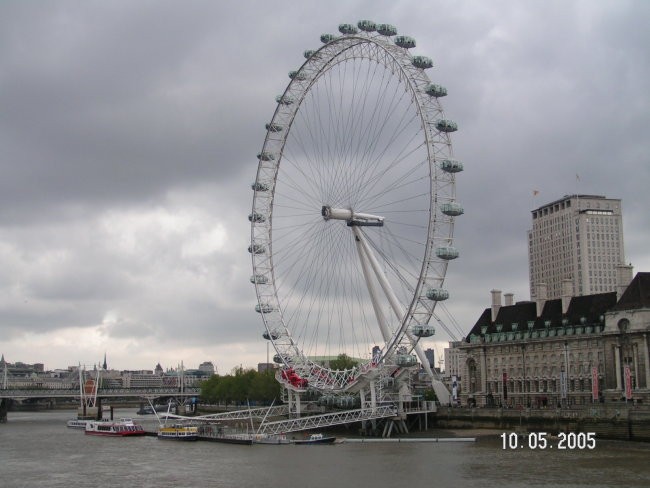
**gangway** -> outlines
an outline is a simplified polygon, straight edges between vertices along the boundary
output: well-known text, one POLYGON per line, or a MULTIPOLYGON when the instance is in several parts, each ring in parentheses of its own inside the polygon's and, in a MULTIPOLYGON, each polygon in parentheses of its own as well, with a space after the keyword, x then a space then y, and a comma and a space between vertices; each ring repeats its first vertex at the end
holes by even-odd
POLYGON ((257 433, 271 435, 283 433, 301 431, 328 427, 375 419, 394 417, 399 413, 397 409, 394 405, 378 406, 379 407, 344 411, 284 420, 265 422, 260 425, 257 433))
POLYGON ((266 417, 285 416, 289 414, 289 405, 278 405, 280 406, 265 407, 232 411, 218 413, 206 415, 188 417, 169 413, 164 413, 160 415, 162 417, 184 419, 195 421, 219 421, 253 419, 262 419, 266 417))

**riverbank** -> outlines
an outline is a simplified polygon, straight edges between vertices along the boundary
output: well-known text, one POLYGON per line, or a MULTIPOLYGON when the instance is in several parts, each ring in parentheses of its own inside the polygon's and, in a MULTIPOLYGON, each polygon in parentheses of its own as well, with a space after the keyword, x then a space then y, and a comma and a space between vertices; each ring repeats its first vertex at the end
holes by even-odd
POLYGON ((594 432, 598 438, 650 442, 650 410, 646 407, 631 406, 627 407, 619 405, 611 406, 599 406, 577 409, 547 409, 542 410, 528 409, 516 410, 512 409, 450 408, 440 408, 433 418, 434 427, 453 431, 476 430, 498 432, 529 432, 542 431, 554 434, 561 432, 594 432))

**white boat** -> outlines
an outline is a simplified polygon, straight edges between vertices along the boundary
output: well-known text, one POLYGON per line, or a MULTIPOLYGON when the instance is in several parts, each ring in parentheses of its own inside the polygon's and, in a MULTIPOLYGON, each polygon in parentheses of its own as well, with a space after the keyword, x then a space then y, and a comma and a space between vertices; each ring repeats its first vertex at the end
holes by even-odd
POLYGON ((171 426, 161 426, 158 431, 158 438, 163 440, 167 439, 174 440, 193 441, 198 439, 198 426, 190 426, 179 424, 175 424, 171 426))
POLYGON ((284 444, 291 444, 292 440, 288 439, 284 434, 273 435, 263 434, 256 434, 252 436, 252 440, 254 444, 269 444, 273 445, 284 444))
POLYGON ((75 419, 71 419, 67 421, 67 425, 69 428, 84 429, 86 428, 87 423, 92 421, 93 420, 75 419))
POLYGON ((132 436, 142 436, 147 434, 143 427, 133 422, 133 419, 121 419, 117 421, 88 421, 85 428, 85 434, 117 437, 132 436))
POLYGON ((325 436, 319 432, 315 434, 311 434, 308 438, 304 439, 298 439, 291 441, 295 444, 330 444, 336 442, 336 437, 332 436, 325 436))

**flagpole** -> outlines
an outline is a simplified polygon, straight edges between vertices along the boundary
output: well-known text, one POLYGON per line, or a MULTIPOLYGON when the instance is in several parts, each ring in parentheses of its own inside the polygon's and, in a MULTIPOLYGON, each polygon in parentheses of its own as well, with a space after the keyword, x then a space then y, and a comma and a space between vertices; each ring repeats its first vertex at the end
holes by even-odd
POLYGON ((532 191, 531 202, 531 211, 535 210, 535 198, 539 193, 539 191, 538 190, 534 190, 532 191))

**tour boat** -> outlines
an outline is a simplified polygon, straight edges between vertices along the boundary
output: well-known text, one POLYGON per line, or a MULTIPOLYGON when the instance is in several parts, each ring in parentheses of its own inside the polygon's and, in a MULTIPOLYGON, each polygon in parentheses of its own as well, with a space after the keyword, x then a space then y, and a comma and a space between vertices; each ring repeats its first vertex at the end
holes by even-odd
POLYGON ((180 424, 176 424, 171 426, 161 426, 158 431, 158 439, 163 439, 193 441, 198 439, 198 426, 187 426, 180 424))
POLYGON ((146 435, 146 432, 141 425, 136 424, 130 419, 121 419, 117 421, 89 421, 86 426, 85 430, 85 434, 96 435, 120 437, 129 436, 141 436, 146 435))

